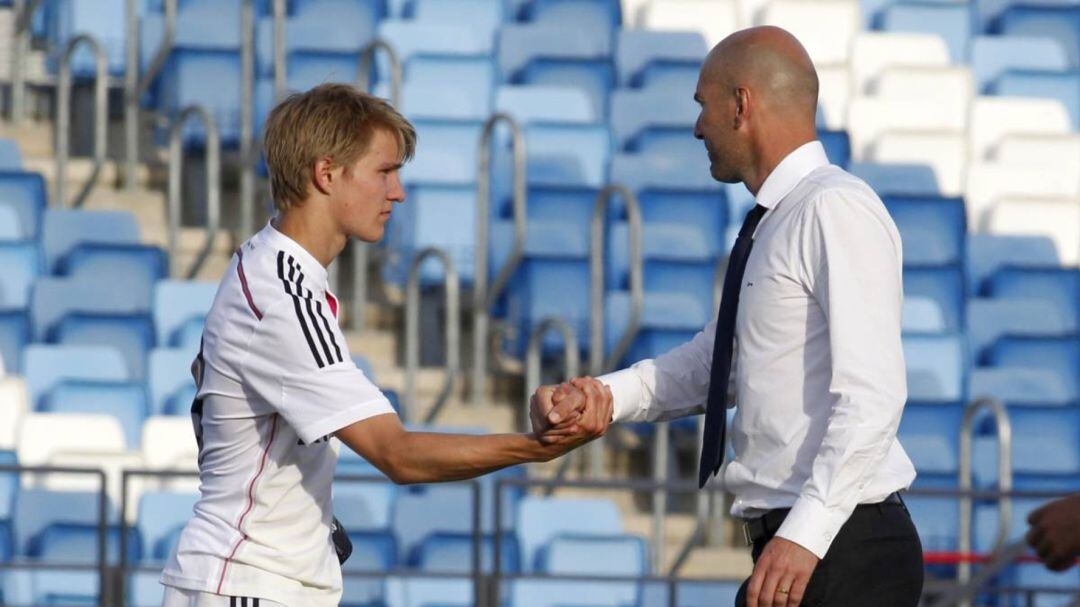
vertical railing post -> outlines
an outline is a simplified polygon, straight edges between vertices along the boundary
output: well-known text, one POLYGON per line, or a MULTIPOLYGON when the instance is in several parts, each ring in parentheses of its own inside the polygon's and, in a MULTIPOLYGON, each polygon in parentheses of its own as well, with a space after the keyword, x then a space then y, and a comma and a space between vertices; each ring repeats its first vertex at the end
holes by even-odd
POLYGON ((432 423, 452 393, 460 373, 460 340, 459 333, 460 309, 459 278, 451 257, 445 251, 435 248, 426 248, 416 255, 411 264, 407 284, 406 313, 406 384, 405 406, 408 420, 414 420, 419 410, 416 394, 416 384, 419 365, 420 284, 423 262, 432 257, 439 259, 445 268, 445 290, 446 304, 445 337, 446 357, 444 386, 425 419, 425 423, 432 423))
POLYGON ((241 9, 241 85, 239 149, 241 167, 240 171, 239 240, 245 240, 254 232, 255 180, 254 93, 255 65, 254 39, 255 35, 254 0, 244 0, 241 9))
POLYGON ((101 45, 91 36, 84 34, 73 38, 67 43, 60 58, 57 92, 57 114, 55 119, 56 141, 56 171, 54 188, 57 205, 62 207, 67 205, 67 167, 69 159, 72 84, 71 61, 75 51, 82 43, 89 47, 95 58, 94 125, 93 168, 90 176, 72 202, 71 207, 81 207, 95 185, 105 162, 107 138, 108 68, 108 59, 101 45))
POLYGON ((189 279, 194 278, 206 261, 213 247, 220 225, 220 141, 218 131, 213 119, 207 111, 200 106, 190 106, 183 109, 173 121, 170 129, 169 146, 167 203, 168 208, 169 246, 170 261, 175 272, 177 268, 179 235, 181 218, 181 181, 183 162, 182 129, 187 120, 193 116, 202 122, 206 131, 205 172, 206 176, 205 197, 207 206, 206 237, 204 246, 191 266, 182 276, 189 279))
POLYGON ((274 71, 273 90, 275 102, 279 102, 285 97, 287 89, 286 25, 286 0, 273 0, 272 8, 273 16, 273 53, 274 71))
POLYGON ((653 470, 653 478, 656 483, 652 493, 652 517, 651 532, 653 545, 652 558, 653 575, 662 575, 664 546, 666 542, 666 514, 668 493, 665 486, 668 481, 670 433, 670 426, 668 422, 656 423, 654 429, 653 454, 652 460, 653 470))
POLYGON ((10 73, 11 87, 11 97, 10 116, 12 123, 18 125, 24 121, 26 112, 26 77, 25 68, 27 63, 26 58, 30 49, 30 31, 33 15, 41 4, 41 0, 14 0, 13 8, 14 22, 13 42, 10 73))
POLYGON ((128 192, 133 192, 136 186, 139 151, 139 101, 165 66, 174 44, 177 15, 177 0, 164 0, 164 29, 162 41, 144 74, 140 68, 138 12, 142 3, 137 0, 127 0, 126 7, 127 33, 127 45, 125 75, 125 185, 128 192))
POLYGON ((507 286, 523 257, 525 240, 526 206, 526 181, 527 159, 523 129, 511 115, 497 112, 485 123, 481 137, 478 156, 476 240, 475 245, 474 306, 473 315, 474 353, 471 388, 471 403, 479 406, 485 392, 488 348, 489 310, 507 286), (488 283, 489 264, 488 251, 491 196, 491 170, 490 163, 494 136, 499 123, 506 123, 511 130, 513 162, 513 207, 514 239, 510 256, 489 288, 488 283))

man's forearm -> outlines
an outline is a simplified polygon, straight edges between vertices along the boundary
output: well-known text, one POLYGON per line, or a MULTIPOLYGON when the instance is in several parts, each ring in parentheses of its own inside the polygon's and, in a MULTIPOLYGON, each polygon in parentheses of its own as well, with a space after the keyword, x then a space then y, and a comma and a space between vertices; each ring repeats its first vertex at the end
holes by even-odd
POLYGON ((523 434, 466 435, 420 432, 406 432, 400 444, 395 447, 390 467, 392 480, 402 484, 451 481, 475 478, 512 465, 550 460, 563 452, 556 447, 542 445, 533 435, 523 434))

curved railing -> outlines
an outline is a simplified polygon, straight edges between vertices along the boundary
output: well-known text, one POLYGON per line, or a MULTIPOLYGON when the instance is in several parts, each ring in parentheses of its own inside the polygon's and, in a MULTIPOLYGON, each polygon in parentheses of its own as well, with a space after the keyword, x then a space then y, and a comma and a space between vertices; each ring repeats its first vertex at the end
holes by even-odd
POLYGON ((460 295, 459 278, 451 257, 443 250, 431 247, 423 249, 413 259, 408 276, 405 312, 406 385, 405 404, 408 419, 414 419, 419 410, 416 395, 416 377, 419 366, 420 350, 419 336, 420 294, 421 265, 429 258, 440 259, 445 269, 445 365, 445 377, 443 386, 423 422, 429 424, 434 421, 452 393, 460 375, 460 339, 459 332, 460 310, 460 295))
POLYGON ((241 240, 247 239, 254 231, 254 220, 256 189, 255 163, 256 159, 256 145, 254 129, 255 32, 254 0, 244 0, 241 6, 241 87, 239 149, 240 171, 239 220, 238 225, 241 240))
POLYGON ((42 0, 15 0, 13 5, 14 25, 10 72, 11 86, 11 92, 10 119, 15 124, 19 124, 25 119, 25 97, 26 91, 25 74, 26 62, 25 58, 30 49, 30 28, 32 17, 41 5, 42 0))
POLYGON ((640 206, 634 193, 625 186, 615 184, 606 186, 599 194, 594 207, 591 227, 590 270, 590 372, 594 375, 600 375, 613 369, 626 354, 638 332, 644 305, 642 223, 640 206), (627 327, 607 358, 604 358, 604 328, 605 322, 604 281, 605 221, 611 199, 617 193, 626 205, 629 224, 630 316, 627 327))
POLYGON ((206 241, 196 259, 183 275, 187 279, 194 278, 208 258, 220 227, 220 166, 220 141, 217 127, 211 115, 202 106, 189 106, 180 112, 171 124, 169 136, 168 184, 167 197, 170 263, 175 267, 178 256, 178 245, 181 217, 181 179, 183 167, 182 128, 189 119, 194 117, 203 123, 206 133, 205 173, 206 179, 206 241))
MULTIPOLYGON (((525 425, 529 426, 529 411, 531 395, 540 387, 541 377, 541 367, 542 345, 544 337, 551 331, 557 331, 562 338, 564 347, 564 377, 567 379, 579 377, 579 345, 576 332, 570 324, 561 318, 551 317, 545 319, 535 326, 529 337, 526 356, 525 403, 525 414, 523 418, 525 425)), ((530 432, 532 427, 525 427, 523 431, 530 432)))
POLYGON ((69 157, 72 85, 71 60, 79 45, 87 45, 95 58, 94 123, 93 167, 91 174, 71 203, 72 207, 81 207, 97 182, 105 162, 107 139, 108 72, 108 59, 99 42, 91 35, 83 34, 70 39, 60 58, 57 92, 57 113, 55 121, 56 137, 56 157, 55 198, 59 206, 65 206, 67 198, 67 168, 69 157))
POLYGON ((125 186, 128 191, 134 191, 136 186, 139 149, 139 101, 165 66, 174 45, 176 28, 177 0, 164 0, 164 30, 161 44, 156 51, 145 73, 140 74, 139 43, 139 14, 142 4, 139 0, 126 0, 126 26, 127 30, 125 80, 125 186))
POLYGON ((474 296, 473 325, 474 343, 473 377, 471 384, 471 402, 476 405, 481 402, 485 390, 488 353, 489 314, 491 308, 505 289, 520 263, 524 253, 526 213, 526 183, 527 155, 523 130, 513 117, 504 113, 496 113, 488 119, 483 128, 478 155, 477 204, 477 215, 475 251, 474 296), (488 257, 491 196, 491 150, 496 129, 500 123, 504 123, 511 129, 513 162, 513 207, 514 239, 510 256, 489 288, 488 283, 489 261, 488 257))

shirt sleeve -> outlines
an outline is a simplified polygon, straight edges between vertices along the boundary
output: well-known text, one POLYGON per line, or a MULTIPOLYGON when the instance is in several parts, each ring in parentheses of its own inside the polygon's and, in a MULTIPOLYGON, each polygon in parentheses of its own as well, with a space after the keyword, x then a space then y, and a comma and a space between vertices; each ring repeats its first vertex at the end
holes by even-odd
POLYGON ((902 286, 902 258, 899 234, 874 194, 855 190, 827 191, 811 203, 802 245, 811 294, 826 316, 832 361, 829 391, 832 402, 826 432, 814 458, 811 473, 791 511, 776 535, 795 542, 823 558, 837 533, 861 499, 863 489, 883 461, 894 440, 907 394, 901 335, 902 286))
POLYGON ((289 297, 267 309, 251 339, 243 370, 245 387, 270 404, 290 425, 304 442, 310 443, 358 421, 394 411, 388 400, 353 362, 344 337, 326 302, 289 297))
POLYGON ((690 341, 654 359, 643 360, 625 369, 596 378, 611 388, 613 396, 613 422, 659 422, 702 413, 707 399, 716 320, 710 323, 690 341))

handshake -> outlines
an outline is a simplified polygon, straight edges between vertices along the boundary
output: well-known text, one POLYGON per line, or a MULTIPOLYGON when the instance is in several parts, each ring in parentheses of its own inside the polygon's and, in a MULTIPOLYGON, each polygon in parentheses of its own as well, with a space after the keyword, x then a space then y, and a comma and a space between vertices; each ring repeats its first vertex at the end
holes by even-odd
POLYGON ((592 377, 579 377, 562 384, 542 386, 536 390, 530 401, 530 418, 533 434, 540 443, 557 451, 557 457, 605 434, 612 420, 613 400, 610 388, 592 377))

